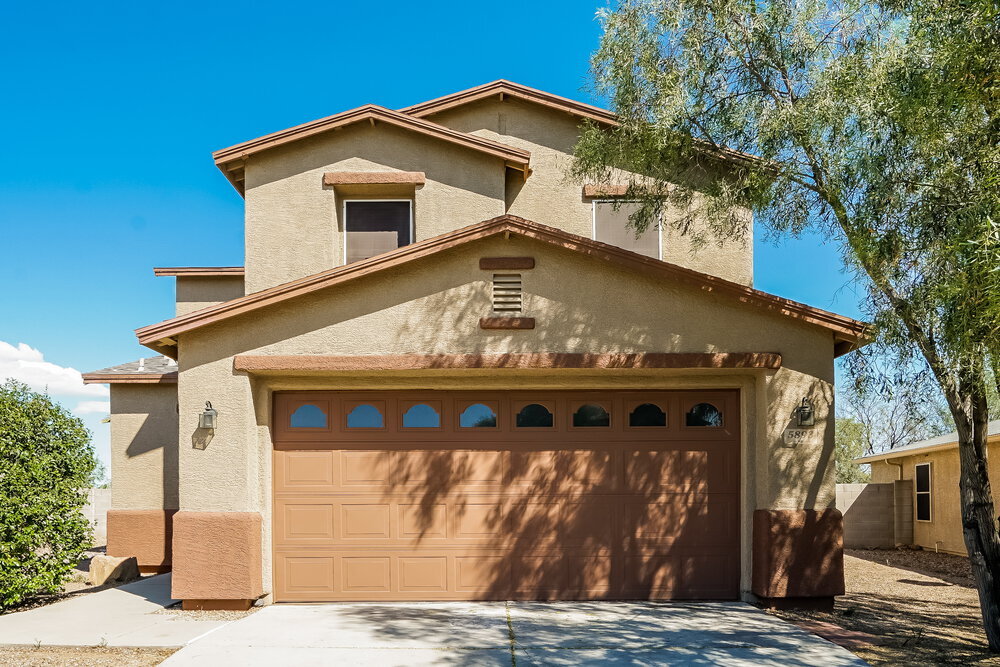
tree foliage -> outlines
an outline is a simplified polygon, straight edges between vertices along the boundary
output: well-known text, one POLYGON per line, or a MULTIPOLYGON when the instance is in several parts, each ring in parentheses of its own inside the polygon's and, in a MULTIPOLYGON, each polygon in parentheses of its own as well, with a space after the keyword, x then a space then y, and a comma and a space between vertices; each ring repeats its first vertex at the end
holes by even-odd
POLYGON ((738 212, 749 207, 773 233, 797 233, 810 227, 841 243, 844 261, 867 291, 866 308, 876 353, 893 367, 926 371, 947 403, 960 439, 962 526, 979 591, 990 648, 1000 651, 1000 544, 986 462, 989 383, 1000 377, 1000 118, 1000 7, 996 0, 886 0, 883 4, 853 0, 625 0, 601 16, 605 32, 593 62, 596 91, 609 99, 621 122, 613 129, 589 125, 578 142, 574 176, 627 187, 626 197, 642 203, 631 222, 640 231, 662 217, 684 230, 703 217, 706 242, 725 242, 742 235, 738 212))
POLYGON ((853 459, 863 456, 866 452, 868 439, 867 428, 858 421, 840 417, 836 422, 835 447, 836 483, 843 484, 864 483, 870 481, 870 474, 864 471, 859 464, 853 463, 853 459))
POLYGON ((33 392, 25 385, 12 381, 0 385, 0 609, 14 606, 35 595, 58 592, 91 539, 90 525, 81 511, 87 500, 87 491, 97 464, 88 433, 82 422, 45 395, 33 392))

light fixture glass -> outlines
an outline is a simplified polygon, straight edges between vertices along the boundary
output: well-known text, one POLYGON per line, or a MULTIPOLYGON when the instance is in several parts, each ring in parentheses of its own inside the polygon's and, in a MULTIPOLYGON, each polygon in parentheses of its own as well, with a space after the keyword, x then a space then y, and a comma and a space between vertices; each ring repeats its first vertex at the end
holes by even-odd
POLYGON ((813 405, 809 398, 803 398, 800 405, 795 409, 798 425, 800 427, 810 427, 815 425, 815 413, 813 405))
POLYGON ((206 401, 205 410, 199 415, 199 428, 204 429, 209 429, 213 430, 216 429, 218 412, 213 408, 210 401, 206 401))

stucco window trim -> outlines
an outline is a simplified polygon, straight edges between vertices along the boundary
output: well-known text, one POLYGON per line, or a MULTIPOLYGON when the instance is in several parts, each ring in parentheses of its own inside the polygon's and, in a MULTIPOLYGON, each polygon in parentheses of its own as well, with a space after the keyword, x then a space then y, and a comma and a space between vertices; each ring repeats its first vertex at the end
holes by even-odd
POLYGON ((914 482, 913 486, 914 492, 914 521, 921 523, 932 523, 934 518, 933 505, 933 471, 932 462, 914 463, 914 482), (926 467, 928 484, 927 491, 919 491, 917 480, 917 469, 921 467, 926 467), (917 500, 922 495, 926 495, 928 499, 928 519, 919 519, 919 506, 917 500))
POLYGON ((349 202, 406 202, 409 206, 409 235, 410 241, 408 245, 415 243, 414 203, 413 198, 381 198, 358 196, 342 197, 341 211, 342 259, 341 257, 342 265, 347 265, 348 249, 347 206, 349 202))
MULTIPOLYGON (((605 198, 593 199, 591 204, 592 214, 592 220, 591 239, 600 242, 597 238, 597 212, 598 204, 613 204, 617 202, 621 204, 638 203, 636 200, 620 200, 605 198)), ((662 261, 663 257, 663 233, 662 224, 658 224, 656 229, 657 233, 657 255, 655 259, 662 261)))

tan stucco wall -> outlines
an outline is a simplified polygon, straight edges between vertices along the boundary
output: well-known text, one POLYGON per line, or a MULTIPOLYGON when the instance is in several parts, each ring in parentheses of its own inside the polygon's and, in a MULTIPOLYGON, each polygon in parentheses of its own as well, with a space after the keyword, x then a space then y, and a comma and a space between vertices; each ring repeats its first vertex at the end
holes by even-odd
MULTIPOLYGON (((510 173, 507 183, 507 212, 593 239, 593 200, 583 198, 582 183, 569 181, 566 176, 579 135, 579 119, 568 114, 509 98, 502 102, 495 98, 440 113, 430 118, 434 122, 530 151, 532 173, 525 182, 518 173, 510 173)), ((711 242, 695 249, 689 236, 670 226, 667 214, 661 237, 661 259, 747 285, 753 281, 752 216, 748 210, 741 213, 747 221, 746 244, 730 240, 722 244, 711 242)))
POLYGON ((414 237, 418 242, 504 213, 504 164, 501 159, 382 124, 371 127, 367 122, 252 156, 246 166, 246 244, 245 248, 246 292, 250 293, 343 264, 342 223, 340 219, 344 198, 333 188, 321 184, 324 171, 423 171, 427 182, 421 187, 401 187, 396 194, 381 194, 373 198, 414 198, 414 237))
POLYGON ((177 459, 178 447, 177 384, 111 384, 111 468, 112 510, 143 510, 176 509, 178 505, 177 459))
POLYGON ((176 315, 182 315, 226 301, 244 296, 244 281, 242 276, 228 276, 194 277, 176 277, 176 315))
MULTIPOLYGON (((265 588, 270 587, 270 477, 271 447, 268 428, 274 389, 305 388, 328 389, 453 388, 544 387, 561 388, 645 388, 737 387, 743 390, 743 553, 749 553, 751 512, 756 508, 795 509, 834 506, 832 403, 833 339, 828 331, 686 287, 664 282, 567 251, 515 237, 488 239, 380 274, 180 336, 180 502, 182 511, 262 511, 265 588), (779 371, 596 372, 548 370, 519 373, 434 372, 385 376, 255 379, 233 372, 233 354, 292 354, 345 355, 540 352, 781 352, 785 363, 779 371), (523 273, 526 315, 538 319, 532 331, 483 331, 477 320, 490 312, 489 272, 478 270, 479 257, 501 255, 533 255, 538 266, 523 273), (782 430, 790 425, 794 408, 806 394, 816 401, 818 416, 814 443, 793 448, 782 445, 782 430), (219 426, 209 442, 197 429, 197 417, 207 399, 219 410, 219 426)), ((749 560, 744 558, 744 589, 749 587, 749 560)))
MULTIPOLYGON (((960 465, 957 447, 893 459, 890 464, 884 461, 871 463, 872 483, 887 483, 898 479, 915 480, 915 466, 920 463, 931 463, 931 522, 916 521, 915 497, 911 499, 914 508, 913 543, 926 549, 935 549, 963 555, 967 554, 961 525, 960 465)), ((995 515, 1000 514, 1000 438, 991 438, 988 448, 988 467, 991 486, 994 492, 995 515)))

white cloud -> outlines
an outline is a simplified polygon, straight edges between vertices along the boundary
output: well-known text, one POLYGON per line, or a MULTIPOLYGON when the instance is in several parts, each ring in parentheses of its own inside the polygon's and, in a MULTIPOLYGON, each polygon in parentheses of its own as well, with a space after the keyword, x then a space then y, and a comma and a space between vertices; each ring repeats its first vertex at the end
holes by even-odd
POLYGON ((91 414, 105 414, 110 413, 110 401, 80 401, 72 411, 76 414, 80 415, 91 414))
MULTIPOLYGON (((97 399, 106 398, 111 394, 105 385, 84 385, 80 372, 70 367, 65 367, 45 361, 42 353, 22 342, 15 346, 0 340, 0 382, 13 378, 22 382, 35 391, 45 391, 54 396, 97 399)), ((76 411, 82 407, 88 412, 96 412, 95 404, 106 402, 92 400, 81 402, 76 411)))

